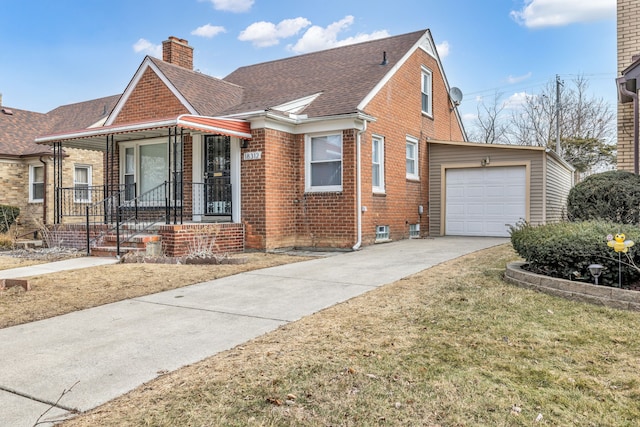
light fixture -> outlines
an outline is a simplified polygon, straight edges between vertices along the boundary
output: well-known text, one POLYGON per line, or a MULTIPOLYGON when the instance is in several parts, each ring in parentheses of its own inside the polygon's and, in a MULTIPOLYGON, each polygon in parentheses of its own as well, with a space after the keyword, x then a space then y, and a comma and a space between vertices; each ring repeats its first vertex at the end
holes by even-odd
POLYGON ((245 149, 248 148, 249 142, 249 140, 245 139, 243 139, 241 143, 241 148, 245 149))
POLYGON ((481 160, 481 166, 488 166, 490 163, 490 157, 488 156, 481 160))
POLYGON ((588 266, 588 268, 591 274, 595 279, 595 284, 598 285, 598 279, 602 272, 603 266, 599 264, 592 264, 588 266))

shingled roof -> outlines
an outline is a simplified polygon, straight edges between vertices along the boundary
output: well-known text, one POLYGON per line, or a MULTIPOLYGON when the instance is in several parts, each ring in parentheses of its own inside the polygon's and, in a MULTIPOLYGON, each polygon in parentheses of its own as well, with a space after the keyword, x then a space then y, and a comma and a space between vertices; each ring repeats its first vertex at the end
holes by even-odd
POLYGON ((47 152, 47 147, 40 146, 35 144, 34 140, 43 130, 49 128, 51 121, 46 114, 17 109, 3 106, 0 111, 0 157, 20 157, 18 156, 47 152))
POLYGON ((205 116, 214 116, 221 112, 241 103, 243 95, 243 88, 231 83, 160 60, 152 57, 148 57, 159 69, 172 84, 185 98, 197 112, 199 114, 205 116))
POLYGON ((3 106, 0 111, 0 157, 13 157, 28 156, 43 153, 48 153, 48 148, 34 142, 37 136, 66 130, 86 128, 95 124, 108 115, 121 95, 116 95, 83 102, 61 106, 45 114, 7 107, 3 106))
POLYGON ((358 105, 365 98, 404 55, 417 43, 427 30, 423 30, 402 35, 355 44, 240 68, 225 77, 224 80, 244 88, 245 92, 241 103, 223 112, 228 114, 266 109, 281 104, 315 94, 322 93, 303 112, 310 117, 355 113, 358 105), (388 62, 382 66, 384 52, 388 62))

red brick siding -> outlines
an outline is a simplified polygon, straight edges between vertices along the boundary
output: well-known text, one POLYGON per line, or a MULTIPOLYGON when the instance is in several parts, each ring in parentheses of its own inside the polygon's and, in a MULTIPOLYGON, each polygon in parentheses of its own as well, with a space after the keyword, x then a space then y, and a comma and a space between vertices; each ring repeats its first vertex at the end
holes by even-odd
POLYGON ((196 224, 174 225, 164 225, 160 227, 159 232, 162 238, 163 253, 168 256, 184 256, 189 254, 190 248, 199 247, 208 247, 213 237, 214 247, 214 253, 219 254, 244 252, 244 228, 242 224, 222 223, 220 224, 196 224))
MULTIPOLYGON (((52 234, 53 232, 58 241, 62 241, 61 246, 81 250, 86 250, 87 244, 86 224, 61 224, 49 227, 52 234)), ((110 225, 92 225, 90 231, 90 238, 94 240, 97 236, 110 228, 110 225)))
POLYGON ((462 130, 451 110, 444 79, 434 58, 418 49, 397 72, 392 80, 388 82, 366 107, 365 112, 377 118, 376 122, 370 123, 362 141, 362 204, 367 207, 367 212, 363 213, 363 244, 375 242, 375 226, 380 225, 389 225, 392 239, 408 238, 409 234, 409 225, 419 223, 422 235, 426 235, 428 227, 428 167, 427 138, 447 140, 463 140, 462 130), (374 134, 384 137, 385 157, 385 179, 386 191, 384 195, 373 194, 371 173, 372 155, 371 141, 374 134), (419 181, 406 180, 406 141, 408 135, 418 139, 419 153, 419 181), (433 91, 433 117, 422 115, 421 92, 422 65, 432 71, 433 91), (424 213, 420 216, 418 210, 419 205, 423 205, 424 213))
POLYGON ((265 149, 265 129, 254 129, 252 132, 252 138, 247 149, 243 149, 242 152, 249 151, 253 152, 262 151, 262 159, 259 160, 241 161, 241 216, 245 225, 246 241, 246 247, 253 249, 264 249, 266 244, 266 182, 265 159, 268 155, 265 149))
POLYGON ((121 124, 161 118, 173 117, 190 112, 186 108, 166 86, 155 73, 151 68, 147 68, 141 78, 124 105, 113 124, 121 124))

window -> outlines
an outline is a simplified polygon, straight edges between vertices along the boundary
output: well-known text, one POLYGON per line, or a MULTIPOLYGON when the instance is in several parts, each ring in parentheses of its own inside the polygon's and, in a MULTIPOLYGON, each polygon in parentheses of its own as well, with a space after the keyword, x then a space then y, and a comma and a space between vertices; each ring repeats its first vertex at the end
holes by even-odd
POLYGON ((29 171, 29 196, 30 202, 43 202, 44 198, 44 166, 40 166, 32 165, 29 171))
POLYGON ((406 144, 406 175, 408 179, 419 179, 418 168, 418 142, 415 138, 407 137, 406 144))
POLYGON ((432 116, 432 75, 431 71, 423 67, 422 70, 422 81, 421 85, 422 99, 422 112, 427 115, 432 116))
POLYGON ((390 239, 390 235, 389 226, 387 225, 378 225, 380 226, 376 226, 376 241, 385 241, 390 239))
POLYGON ((135 198, 136 191, 135 184, 135 147, 129 147, 125 149, 124 170, 125 197, 126 200, 131 200, 135 198))
POLYGON ((89 202, 91 201, 90 191, 89 187, 91 186, 91 166, 75 166, 74 173, 74 200, 76 203, 89 202))
POLYGON ((374 136, 372 140, 372 186, 374 192, 383 193, 385 192, 384 172, 384 140, 382 137, 374 136))
POLYGON ((146 143, 126 146, 121 152, 121 158, 122 172, 121 181, 125 186, 125 200, 131 200, 153 189, 167 181, 169 176, 168 165, 168 146, 166 142, 161 143, 146 143))
POLYGON ((342 191, 342 134, 332 134, 307 137, 306 151, 307 155, 306 182, 308 191, 342 191))
POLYGON ((420 224, 410 224, 409 227, 409 238, 419 238, 420 236, 420 224))

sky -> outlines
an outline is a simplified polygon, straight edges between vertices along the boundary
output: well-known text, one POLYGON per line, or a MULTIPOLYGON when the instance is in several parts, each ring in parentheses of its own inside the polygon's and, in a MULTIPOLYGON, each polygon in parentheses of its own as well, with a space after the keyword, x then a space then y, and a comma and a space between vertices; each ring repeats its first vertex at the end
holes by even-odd
POLYGON ((432 32, 450 86, 460 88, 464 97, 459 108, 466 126, 470 125, 477 111, 478 102, 500 93, 513 106, 527 94, 535 94, 559 75, 564 83, 582 75, 589 81, 590 95, 605 99, 616 112, 616 0, 331 0, 315 1, 280 0, 0 0, 0 90, 3 106, 45 113, 59 106, 122 93, 146 55, 161 57, 161 42, 171 36, 186 39, 194 49, 194 69, 221 79, 239 67, 352 43, 428 29, 432 32))

